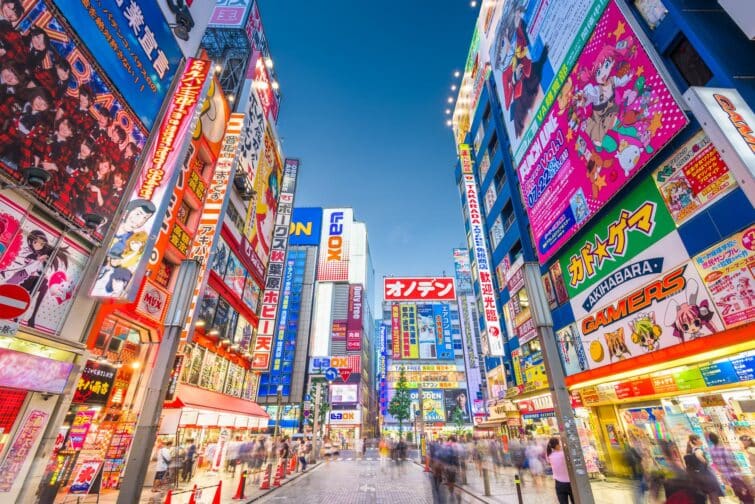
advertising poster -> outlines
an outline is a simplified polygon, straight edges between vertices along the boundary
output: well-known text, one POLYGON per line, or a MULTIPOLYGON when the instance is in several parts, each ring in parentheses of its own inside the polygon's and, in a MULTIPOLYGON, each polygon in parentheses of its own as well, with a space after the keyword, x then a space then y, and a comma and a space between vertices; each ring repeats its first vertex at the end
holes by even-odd
POLYGON ((408 359, 419 359, 419 352, 416 310, 416 305, 407 303, 401 305, 401 327, 403 343, 402 345, 403 351, 403 358, 408 359))
POLYGON ((553 284, 558 305, 565 303, 569 299, 562 270, 560 264, 557 260, 549 267, 549 272, 553 280, 553 284))
POLYGON ((352 351, 356 351, 361 350, 362 336, 362 318, 363 298, 364 290, 362 285, 353 284, 349 286, 349 299, 348 312, 346 342, 347 350, 352 351))
POLYGON ((737 187, 736 181, 707 135, 700 131, 688 141, 666 160, 661 165, 652 175, 677 226, 697 215, 700 211, 737 187))
POLYGON ((91 293, 93 297, 127 300, 133 300, 138 290, 141 279, 148 262, 153 243, 159 233, 165 211, 169 203, 179 169, 189 143, 189 136, 195 125, 211 66, 211 62, 189 58, 181 75, 180 81, 171 99, 155 140, 146 154, 144 164, 109 248, 106 259, 100 267, 91 293))
POLYGON ((447 423, 453 423, 455 419, 454 412, 458 408, 461 412, 464 423, 470 423, 469 402, 467 391, 463 389, 456 389, 452 390, 447 390, 443 391, 444 397, 444 409, 447 423))
POLYGON ((257 168, 253 185, 255 193, 246 221, 248 225, 246 232, 255 253, 263 264, 267 264, 270 252, 270 245, 277 209, 282 179, 282 165, 277 143, 271 129, 268 127, 265 132, 264 139, 264 147, 257 168))
POLYGON ((83 462, 80 466, 78 471, 74 477, 71 485, 69 489, 69 493, 74 494, 85 494, 89 493, 96 478, 100 470, 101 462, 96 460, 89 460, 83 462))
POLYGON ((457 292, 460 294, 468 294, 473 292, 473 289, 471 275, 471 266, 467 249, 454 249, 454 259, 455 277, 457 292))
POLYGON ((565 375, 568 376, 588 370, 588 363, 584 348, 583 348, 579 333, 575 324, 571 324, 557 331, 556 332, 556 339, 559 350, 559 352, 565 375))
MULTIPOLYGON (((427 390, 423 389, 423 398, 422 402, 423 414, 423 420, 433 422, 442 422, 446 420, 444 408, 444 391, 440 390, 427 390)), ((413 421, 415 416, 414 412, 420 409, 418 390, 410 390, 411 408, 410 420, 413 421)))
MULTIPOLYGON (((38 439, 47 423, 49 413, 42 410, 32 409, 27 415, 18 430, 9 449, 0 465, 0 494, 4 493, 8 493, 12 491, 17 478, 21 473, 28 459, 33 453, 37 446, 38 439)), ((14 501, 13 496, 10 501, 14 501)))
POLYGON ((83 411, 78 411, 75 416, 71 427, 68 433, 68 440, 69 448, 76 450, 81 450, 83 447, 94 417, 96 412, 93 410, 85 410, 83 411))
POLYGON ((711 295, 713 301, 727 328, 744 324, 755 320, 755 227, 751 227, 715 245, 693 258, 694 263, 711 295))
POLYGON ((602 308, 594 311, 578 321, 579 333, 590 370, 623 360, 647 354, 685 342, 710 335, 723 330, 723 324, 694 266, 687 262, 602 308))
MULTIPOLYGON (((418 304, 416 309, 418 330, 419 350, 419 358, 424 359, 433 359, 437 358, 436 341, 436 326, 433 308, 433 304, 418 304)), ((441 334, 440 338, 443 338, 441 334)))
POLYGON ((7 387, 15 389, 62 394, 65 389, 66 384, 73 367, 72 363, 58 361, 0 347, 0 387, 7 387))
POLYGON ((687 119, 617 5, 611 0, 558 96, 557 102, 550 110, 518 167, 522 195, 532 227, 540 262, 544 263, 550 258, 687 124, 687 119))
POLYGON ((255 88, 252 80, 246 80, 244 86, 244 91, 241 96, 247 96, 246 108, 244 109, 245 115, 248 119, 240 140, 238 159, 237 173, 242 174, 246 174, 247 183, 251 187, 254 182, 264 141, 264 137, 266 125, 263 111, 255 88))
POLYGON ((323 211, 322 208, 295 208, 292 215, 289 238, 289 245, 318 245, 320 241, 322 226, 323 211))
POLYGON ((111 393, 114 380, 117 373, 117 368, 109 364, 87 360, 85 367, 80 376, 74 395, 72 402, 76 403, 97 404, 102 405, 106 404, 111 393))
MULTIPOLYGON (((52 175, 44 187, 33 191, 39 200, 82 228, 85 214, 97 214, 105 220, 91 236, 100 240, 109 227, 134 167, 135 161, 144 146, 146 133, 129 106, 138 107, 137 101, 123 102, 83 46, 79 45, 65 23, 42 0, 24 2, 18 20, 6 23, 3 35, 2 63, 7 66, 2 82, 6 90, 0 130, 0 169, 9 177, 20 183, 23 171, 36 165, 52 175), (41 49, 31 49, 30 39, 35 40, 41 49)), ((113 80, 118 82, 107 63, 110 54, 107 49, 98 50, 98 59, 113 80)), ((154 114, 159 108, 159 102, 152 109, 154 114)), ((87 44, 92 50, 101 46, 87 44)))
POLYGON ((171 85, 174 75, 178 72, 182 54, 167 22, 156 2, 119 1, 112 5, 98 0, 87 2, 72 0, 54 0, 55 4, 66 14, 68 21, 90 50, 96 51, 97 61, 116 85, 129 104, 134 109, 145 126, 151 128, 171 85))
POLYGON ((494 32, 489 55, 499 100, 503 110, 503 119, 516 163, 522 159, 525 150, 535 137, 536 132, 559 90, 564 83, 564 77, 573 66, 587 38, 593 29, 608 0, 512 0, 501 3, 503 11, 494 32))
POLYGON ((330 387, 331 399, 331 403, 336 404, 352 404, 358 402, 358 392, 359 384, 331 384, 330 387))
POLYGON ((608 303, 689 259, 673 220, 652 180, 646 179, 613 207, 611 211, 589 228, 584 239, 578 241, 561 255, 559 260, 575 318, 579 318, 608 303))
POLYGON ((351 230, 353 219, 353 210, 349 208, 341 208, 337 209, 323 209, 322 234, 320 240, 320 249, 317 273, 317 281, 348 281, 349 275, 349 250, 351 230))

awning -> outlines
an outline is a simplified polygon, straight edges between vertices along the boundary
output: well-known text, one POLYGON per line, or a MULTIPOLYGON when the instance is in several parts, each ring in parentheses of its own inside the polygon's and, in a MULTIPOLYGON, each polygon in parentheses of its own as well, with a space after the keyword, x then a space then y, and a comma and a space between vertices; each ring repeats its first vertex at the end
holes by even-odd
POLYGON ((234 397, 214 392, 185 384, 180 384, 175 397, 173 401, 164 403, 164 408, 175 408, 192 407, 207 410, 231 413, 264 418, 270 418, 267 412, 255 402, 234 397))
POLYGON ((495 428, 500 426, 506 423, 509 418, 497 418, 499 419, 488 420, 474 425, 474 428, 495 428))

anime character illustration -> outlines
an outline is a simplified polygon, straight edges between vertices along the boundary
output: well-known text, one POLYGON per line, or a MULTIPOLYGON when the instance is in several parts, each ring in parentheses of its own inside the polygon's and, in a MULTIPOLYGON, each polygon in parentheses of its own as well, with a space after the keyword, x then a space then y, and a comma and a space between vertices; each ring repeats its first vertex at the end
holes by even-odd
POLYGON ((573 196, 570 201, 571 208, 576 222, 579 223, 589 216, 590 212, 584 194, 583 190, 580 188, 573 196))
POLYGON ((704 336, 704 331, 707 330, 709 335, 718 331, 712 321, 716 313, 711 308, 707 299, 698 302, 699 286, 695 280, 689 278, 684 294, 686 301, 681 304, 674 299, 671 300, 666 311, 665 321, 666 325, 673 328, 673 335, 682 342, 704 336), (675 312, 671 312, 673 306, 675 312))
POLYGON ((693 202, 694 195, 691 187, 685 178, 680 177, 668 183, 663 189, 665 197, 673 214, 679 213, 693 202))
POLYGON ((631 321, 630 326, 632 342, 638 345, 648 352, 652 352, 657 350, 661 347, 659 341, 663 331, 661 326, 656 323, 654 311, 646 313, 642 313, 637 317, 631 321))
POLYGON ((17 233, 20 223, 16 217, 8 213, 0 213, 0 270, 5 269, 16 255, 21 248, 23 239, 21 235, 17 233))
POLYGON ((74 288, 74 284, 68 277, 65 271, 55 271, 50 277, 48 283, 48 291, 50 295, 59 305, 68 300, 71 299, 74 288))
POLYGON ((256 232, 252 238, 251 242, 255 249, 260 248, 266 258, 269 254, 273 228, 279 190, 279 183, 276 171, 274 168, 269 174, 267 186, 263 194, 257 199, 256 206, 256 232))
POLYGON ((611 332, 605 332, 604 337, 609 355, 609 362, 619 361, 628 358, 633 357, 626 344, 623 326, 615 331, 611 332))
POLYGON ((547 60, 548 47, 535 47, 529 40, 526 23, 524 18, 529 0, 519 0, 508 3, 507 10, 503 15, 504 19, 496 35, 494 61, 494 71, 501 73, 502 88, 505 108, 509 111, 509 119, 513 124, 516 137, 521 137, 527 123, 527 119, 538 95, 541 91, 541 79, 543 67, 547 60))
POLYGON ((134 270, 142 256, 148 240, 148 234, 144 231, 136 231, 126 241, 126 246, 122 256, 121 267, 131 270, 134 270))
POLYGON ((751 308, 755 303, 755 289, 751 284, 751 278, 744 275, 739 275, 737 278, 735 283, 737 296, 746 307, 751 308))
POLYGON ((625 138, 620 143, 618 150, 616 154, 616 158, 624 172, 624 176, 628 178, 634 168, 638 165, 642 151, 641 147, 633 143, 630 144, 625 138))
POLYGON ((115 267, 110 275, 105 287, 105 292, 116 297, 121 296, 132 277, 132 274, 130 270, 120 267, 115 267))

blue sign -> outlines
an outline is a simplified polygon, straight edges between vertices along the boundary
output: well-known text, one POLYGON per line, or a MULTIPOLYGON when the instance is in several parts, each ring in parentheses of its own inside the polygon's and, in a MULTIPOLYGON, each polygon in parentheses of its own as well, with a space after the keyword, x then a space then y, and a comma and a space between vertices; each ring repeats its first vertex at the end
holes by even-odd
POLYGON ((328 368, 325 372, 324 375, 327 381, 330 382, 334 381, 339 375, 338 371, 336 368, 330 367, 332 368, 328 368))
POLYGON ((738 376, 740 381, 746 381, 755 380, 755 356, 750 356, 746 357, 740 358, 730 360, 738 376))
POLYGON ((289 237, 289 245, 312 245, 317 246, 320 242, 322 223, 322 208, 294 208, 291 219, 289 237))
POLYGON ((735 383, 739 382, 739 378, 732 362, 727 360, 704 366, 699 367, 705 383, 708 387, 719 385, 735 383))
POLYGON ((58 7, 81 39, 142 122, 148 128, 152 127, 181 61, 182 53, 157 3, 152 1, 136 0, 125 0, 118 2, 107 0, 92 0, 85 2, 78 0, 54 0, 58 7))

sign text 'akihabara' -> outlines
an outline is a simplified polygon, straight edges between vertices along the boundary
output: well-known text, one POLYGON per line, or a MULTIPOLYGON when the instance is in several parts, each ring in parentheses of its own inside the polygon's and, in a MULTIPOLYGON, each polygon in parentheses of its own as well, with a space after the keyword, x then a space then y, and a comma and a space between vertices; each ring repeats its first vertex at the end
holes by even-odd
POLYGON ((384 300, 389 301, 452 301, 456 299, 454 278, 450 277, 393 277, 391 278, 384 278, 384 300))
POLYGON ((269 368, 275 331, 275 325, 280 295, 283 283, 290 222, 293 209, 294 196, 299 166, 299 161, 295 159, 285 159, 284 170, 281 190, 272 238, 271 249, 263 295, 258 328, 253 342, 251 370, 265 371, 269 368))
POLYGON ((183 337, 192 337, 191 327, 195 319, 194 315, 197 309, 197 301, 207 282, 207 270, 211 251, 214 250, 222 223, 221 216, 225 214, 225 210, 229 200, 226 196, 229 184, 233 177, 238 146, 245 119, 244 113, 233 113, 229 120, 203 207, 197 229, 187 258, 198 261, 198 280, 195 286, 186 320, 183 337))
POLYGON ((190 142, 190 134, 194 127, 207 86, 211 62, 189 58, 160 125, 157 137, 145 154, 145 160, 135 186, 109 248, 106 258, 100 268, 90 295, 96 297, 127 300, 133 300, 138 290, 156 238, 173 191, 182 161, 190 142))
POLYGON ((503 355, 503 339, 494 290, 485 234, 483 227, 477 184, 472 173, 472 163, 469 145, 464 144, 459 147, 465 196, 467 201, 468 216, 473 245, 472 250, 477 269, 477 280, 480 285, 480 294, 482 298, 483 310, 482 314, 485 324, 485 334, 483 339, 487 344, 487 355, 498 356, 503 355))

